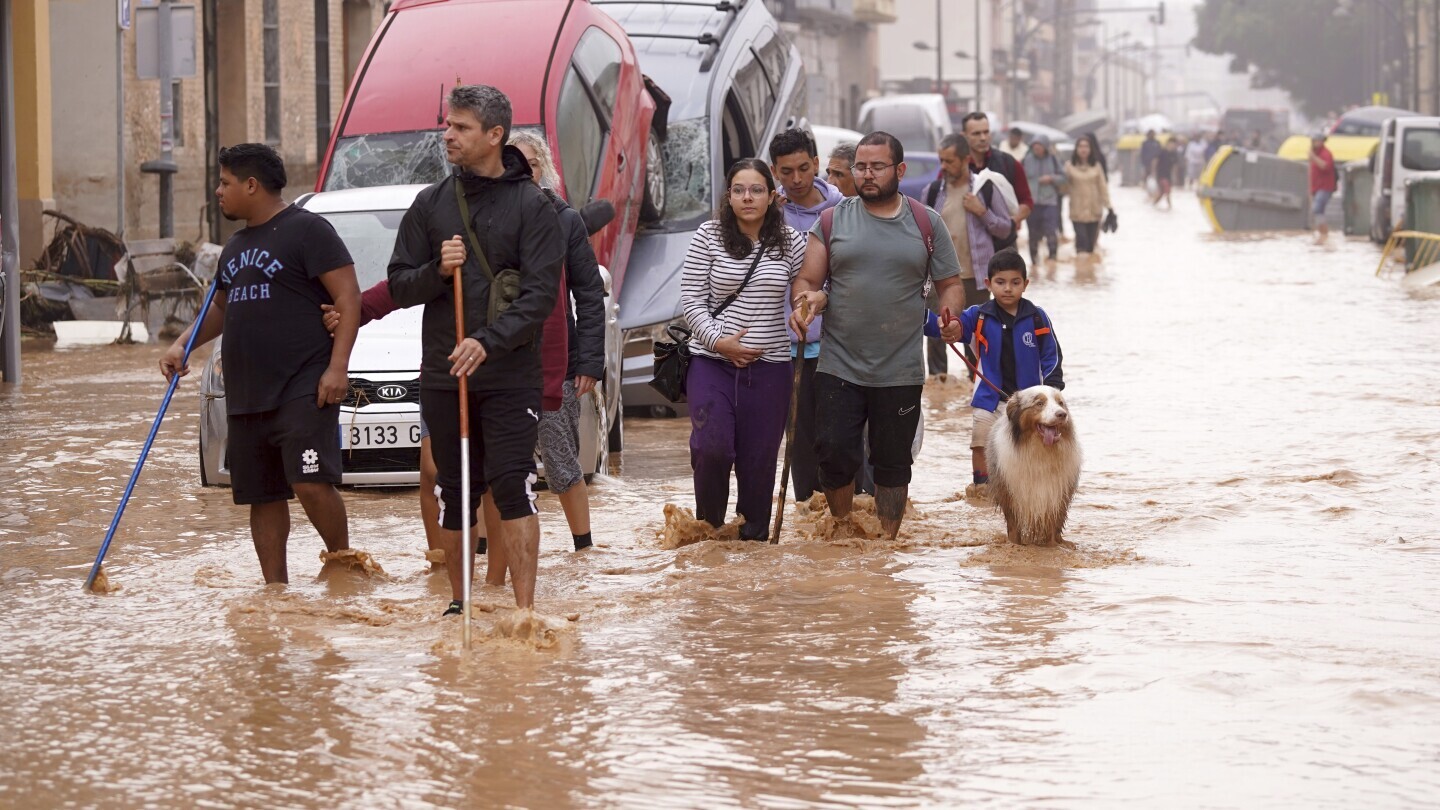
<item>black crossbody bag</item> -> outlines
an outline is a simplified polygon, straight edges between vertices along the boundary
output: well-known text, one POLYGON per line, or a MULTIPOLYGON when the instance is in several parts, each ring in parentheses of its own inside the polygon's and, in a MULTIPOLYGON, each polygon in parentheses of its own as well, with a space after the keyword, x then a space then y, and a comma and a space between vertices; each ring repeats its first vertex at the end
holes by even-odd
MULTIPOLYGON (((648 384, 669 402, 680 403, 686 400, 686 380, 691 357, 688 343, 692 336, 691 330, 677 324, 672 324, 666 329, 671 341, 656 340, 653 345, 654 361, 654 377, 648 384)), ((736 300, 751 279, 765 251, 764 246, 757 246, 755 258, 738 288, 711 312, 712 318, 717 317, 736 300)))

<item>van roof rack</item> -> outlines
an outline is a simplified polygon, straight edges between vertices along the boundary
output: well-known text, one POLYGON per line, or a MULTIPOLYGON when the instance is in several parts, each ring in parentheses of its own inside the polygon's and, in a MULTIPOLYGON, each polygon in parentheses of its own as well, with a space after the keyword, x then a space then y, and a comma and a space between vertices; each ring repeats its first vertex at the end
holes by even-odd
POLYGON ((727 15, 727 19, 721 27, 718 34, 707 32, 696 34, 626 32, 628 37, 635 39, 665 39, 692 40, 709 49, 699 65, 700 72, 708 72, 712 67, 720 46, 734 23, 736 14, 743 9, 747 0, 591 0, 591 4, 597 6, 609 5, 707 7, 727 15))

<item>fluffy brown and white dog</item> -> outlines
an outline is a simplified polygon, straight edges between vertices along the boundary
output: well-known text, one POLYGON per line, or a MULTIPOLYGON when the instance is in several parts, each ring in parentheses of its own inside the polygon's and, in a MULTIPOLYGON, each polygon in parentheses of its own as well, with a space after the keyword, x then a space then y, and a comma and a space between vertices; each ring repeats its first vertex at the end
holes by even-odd
POLYGON ((1070 504, 1078 485, 1082 460, 1081 448, 1075 436, 1074 424, 1060 390, 1042 384, 1014 393, 992 426, 986 448, 990 496, 1004 513, 1009 541, 1017 544, 1074 548, 1073 544, 1061 538, 1070 504))

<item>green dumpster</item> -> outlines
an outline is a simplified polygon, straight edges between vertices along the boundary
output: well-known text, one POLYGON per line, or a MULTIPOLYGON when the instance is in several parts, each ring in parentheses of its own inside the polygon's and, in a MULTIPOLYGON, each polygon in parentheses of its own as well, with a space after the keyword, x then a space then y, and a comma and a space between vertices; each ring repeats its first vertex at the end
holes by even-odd
MULTIPOLYGON (((1440 234, 1440 179, 1427 179, 1408 180, 1405 190, 1405 204, 1404 229, 1428 233, 1440 234)), ((1420 239, 1407 240, 1407 264, 1413 264, 1414 254, 1421 243, 1420 239)))
POLYGON ((1342 169, 1343 185, 1342 207, 1343 211, 1343 233, 1348 236, 1365 236, 1369 234, 1371 220, 1370 201, 1374 180, 1374 175, 1367 161, 1353 161, 1344 165, 1342 169))

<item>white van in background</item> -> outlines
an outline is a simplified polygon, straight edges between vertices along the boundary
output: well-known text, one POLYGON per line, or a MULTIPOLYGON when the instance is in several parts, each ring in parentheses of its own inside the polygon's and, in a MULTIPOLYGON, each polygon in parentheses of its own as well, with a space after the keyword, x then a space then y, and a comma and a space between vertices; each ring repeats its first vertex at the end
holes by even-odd
POLYGON ((1405 227, 1406 183, 1418 179, 1440 178, 1440 117, 1416 117, 1389 118, 1382 125, 1379 143, 1374 154, 1374 182, 1371 194, 1371 218, 1370 237, 1377 243, 1385 242, 1392 231, 1405 227))
POLYGON ((843 142, 857 143, 864 136, 860 132, 844 128, 819 125, 811 125, 811 131, 817 146, 817 153, 823 168, 827 161, 832 150, 839 144, 843 142))
POLYGON ((884 96, 866 101, 861 108, 857 129, 862 132, 884 131, 898 138, 907 152, 937 152, 941 140, 952 131, 948 110, 943 96, 933 93, 884 96))

